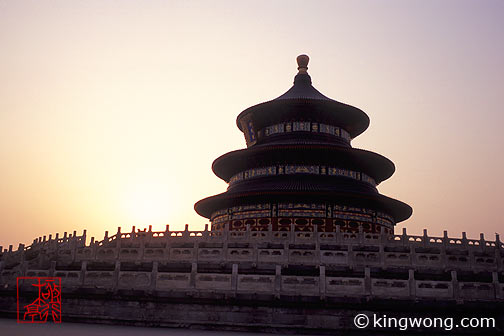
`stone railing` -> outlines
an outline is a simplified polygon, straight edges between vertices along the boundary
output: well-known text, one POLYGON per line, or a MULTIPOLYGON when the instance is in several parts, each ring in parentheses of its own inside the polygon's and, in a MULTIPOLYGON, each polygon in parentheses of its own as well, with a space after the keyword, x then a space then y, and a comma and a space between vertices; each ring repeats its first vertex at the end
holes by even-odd
POLYGON ((248 231, 208 231, 206 226, 204 231, 189 231, 187 224, 185 231, 170 231, 168 225, 165 231, 154 232, 151 228, 123 233, 120 227, 115 235, 111 236, 106 232, 103 240, 97 241, 92 237, 86 245, 86 229, 80 237, 75 233, 69 235, 65 232, 63 238, 46 236, 35 239, 32 245, 26 247, 21 243, 16 251, 11 246, 0 253, 0 271, 10 264, 21 263, 42 254, 63 261, 104 260, 124 260, 139 261, 166 260, 196 262, 201 261, 218 261, 229 262, 236 261, 310 264, 368 265, 430 266, 434 267, 481 268, 502 271, 503 265, 504 244, 500 241, 498 233, 495 241, 485 240, 482 233, 479 240, 467 239, 466 234, 462 232, 462 238, 449 238, 446 232, 443 237, 428 236, 426 229, 423 236, 407 235, 405 228, 402 235, 332 232, 248 231))
POLYGON ((487 241, 482 234, 479 240, 467 239, 464 232, 462 238, 438 237, 428 236, 426 229, 422 236, 408 235, 405 229, 402 235, 333 232, 248 231, 189 231, 188 225, 184 231, 170 231, 168 225, 165 231, 155 232, 150 228, 123 233, 120 228, 112 237, 106 232, 103 240, 97 242, 93 237, 86 245, 86 230, 81 236, 64 234, 62 239, 58 236, 40 237, 27 247, 20 244, 15 252, 11 246, 0 254, 0 284, 5 290, 16 285, 16 278, 22 276, 61 276, 64 289, 94 288, 111 291, 132 289, 150 291, 219 291, 232 295, 249 292, 273 295, 294 295, 327 297, 334 296, 423 297, 449 299, 461 299, 502 300, 504 288, 503 260, 504 247, 497 234, 495 241, 487 241))
POLYGON ((486 240, 483 234, 480 234, 480 239, 467 239, 466 233, 462 231, 462 238, 448 237, 447 230, 442 237, 428 236, 426 229, 422 236, 414 235, 408 235, 404 227, 402 234, 372 233, 358 232, 353 233, 341 232, 336 225, 336 232, 272 231, 255 231, 248 229, 244 231, 209 231, 207 224, 204 231, 189 231, 188 224, 184 231, 170 231, 168 224, 165 231, 152 231, 150 225, 148 230, 135 230, 134 226, 131 232, 122 232, 120 227, 115 235, 109 236, 106 230, 104 239, 97 242, 93 236, 88 244, 86 244, 86 229, 81 236, 77 236, 76 231, 71 234, 66 233, 60 238, 58 232, 53 239, 52 235, 40 237, 34 240, 32 244, 26 247, 20 243, 18 249, 14 250, 11 244, 7 250, 0 246, 0 255, 33 249, 42 248, 50 249, 65 246, 80 247, 105 246, 118 241, 122 242, 140 239, 145 242, 160 241, 186 240, 197 241, 231 241, 240 240, 271 241, 308 242, 326 242, 352 244, 378 244, 382 243, 400 245, 420 245, 428 247, 438 247, 442 246, 449 247, 493 247, 504 250, 504 242, 501 242, 498 233, 495 241, 486 240))
POLYGON ((458 278, 457 271, 448 272, 448 277, 443 279, 425 279, 425 275, 419 276, 412 268, 396 278, 383 277, 373 274, 370 267, 364 267, 361 274, 334 274, 329 267, 322 265, 317 268, 301 271, 297 274, 293 274, 289 267, 278 265, 268 269, 256 269, 252 272, 235 263, 221 269, 208 272, 201 264, 193 263, 185 265, 165 264, 154 261, 142 270, 132 270, 129 265, 118 261, 109 265, 93 265, 84 260, 80 265, 80 269, 59 269, 53 260, 49 269, 31 269, 24 272, 18 271, 8 277, 2 276, 3 290, 16 287, 16 276, 51 276, 62 277, 62 292, 77 292, 81 289, 93 290, 97 292, 142 291, 149 293, 178 291, 193 296, 203 293, 226 295, 233 297, 243 294, 268 295, 273 297, 288 296, 297 296, 316 297, 323 299, 330 297, 366 297, 415 299, 427 298, 435 300, 479 300, 502 301, 504 297, 504 279, 499 279, 498 272, 491 272, 491 278, 473 279, 469 281, 458 278))

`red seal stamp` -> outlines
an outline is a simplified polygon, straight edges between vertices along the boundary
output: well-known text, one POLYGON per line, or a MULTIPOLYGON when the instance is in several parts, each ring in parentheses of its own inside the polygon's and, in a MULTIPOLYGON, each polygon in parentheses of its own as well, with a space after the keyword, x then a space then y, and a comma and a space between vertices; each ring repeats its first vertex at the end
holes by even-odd
POLYGON ((17 277, 17 323, 46 323, 49 319, 56 323, 61 323, 61 278, 57 277, 17 277))

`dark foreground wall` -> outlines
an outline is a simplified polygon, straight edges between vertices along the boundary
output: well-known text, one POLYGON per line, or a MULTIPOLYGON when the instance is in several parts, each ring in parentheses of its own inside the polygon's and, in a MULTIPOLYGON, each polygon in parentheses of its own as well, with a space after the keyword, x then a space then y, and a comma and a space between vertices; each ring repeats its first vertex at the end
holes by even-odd
POLYGON ((2 252, 0 256, 0 315, 16 317, 16 287, 20 288, 25 305, 31 303, 36 288, 26 280, 17 281, 19 277, 61 277, 63 321, 215 329, 342 335, 355 334, 396 335, 410 329, 410 334, 504 334, 504 245, 496 235, 496 241, 474 240, 465 238, 429 237, 425 231, 423 236, 353 233, 249 231, 237 232, 190 231, 142 232, 121 233, 119 229, 117 235, 85 245, 85 235, 37 241, 30 246, 2 252), (406 318, 453 318, 453 326, 447 324, 447 319, 439 329, 402 327, 406 318), (495 327, 455 329, 461 318, 494 318, 495 327), (370 318, 370 327, 362 329, 355 328, 354 319, 360 313, 359 324, 370 318), (373 330, 373 314, 377 315, 378 323, 373 330))
MULTIPOLYGON (((131 291, 110 292, 90 290, 77 293, 62 293, 62 310, 63 322, 81 322, 161 327, 172 327, 290 333, 344 335, 357 334, 361 335, 436 334, 456 335, 460 334, 477 335, 500 335, 504 333, 504 303, 475 302, 461 304, 454 301, 429 301, 360 299, 339 298, 322 301, 318 298, 305 297, 301 300, 295 297, 244 296, 232 297, 210 293, 197 297, 178 292, 144 294, 139 292, 131 291), (439 328, 410 328, 401 331, 401 324, 395 325, 393 320, 389 321, 389 327, 383 317, 396 319, 425 317, 434 318, 453 318, 453 326, 447 321, 439 328), (496 327, 474 328, 457 328, 453 327, 464 317, 474 317, 495 318, 496 327), (374 313, 379 318, 377 327, 355 328, 354 319, 357 314, 366 314, 372 323, 374 313)), ((16 318, 16 293, 11 291, 0 291, 0 316, 16 318)))

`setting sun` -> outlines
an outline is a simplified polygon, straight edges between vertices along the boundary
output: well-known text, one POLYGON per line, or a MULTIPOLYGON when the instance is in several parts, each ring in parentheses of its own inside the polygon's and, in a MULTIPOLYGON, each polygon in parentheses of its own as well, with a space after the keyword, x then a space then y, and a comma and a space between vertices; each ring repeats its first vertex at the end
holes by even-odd
POLYGON ((150 181, 142 181, 129 184, 123 194, 122 206, 126 216, 139 228, 147 227, 149 225, 153 225, 153 230, 159 230, 164 229, 167 215, 175 211, 177 202, 169 190, 164 190, 161 184, 150 181))

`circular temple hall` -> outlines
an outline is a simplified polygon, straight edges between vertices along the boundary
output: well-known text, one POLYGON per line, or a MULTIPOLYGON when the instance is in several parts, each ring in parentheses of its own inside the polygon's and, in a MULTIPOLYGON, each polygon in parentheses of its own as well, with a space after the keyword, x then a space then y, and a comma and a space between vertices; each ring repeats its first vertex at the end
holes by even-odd
POLYGON ((307 73, 309 57, 301 54, 297 58, 298 70, 292 87, 280 97, 248 108, 237 116, 237 126, 244 134, 247 148, 226 153, 215 160, 212 166, 213 172, 229 185, 226 192, 200 200, 195 205, 196 212, 210 220, 212 231, 243 231, 249 229, 253 231, 361 232, 374 233, 393 233, 395 224, 410 218, 413 209, 405 203, 380 194, 376 186, 394 174, 395 166, 390 160, 376 153, 351 147, 351 141, 369 127, 369 118, 362 110, 326 97, 313 87, 310 75, 307 73))

